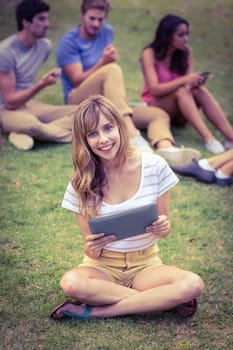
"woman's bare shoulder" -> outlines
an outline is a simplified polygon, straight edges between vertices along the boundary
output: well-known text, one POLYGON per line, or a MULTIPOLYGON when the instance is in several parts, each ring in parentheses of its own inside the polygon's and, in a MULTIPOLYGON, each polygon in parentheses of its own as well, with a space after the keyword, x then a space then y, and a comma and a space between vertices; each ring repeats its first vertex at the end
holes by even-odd
POLYGON ((143 49, 142 54, 143 55, 150 55, 154 57, 155 55, 154 56, 154 51, 151 47, 147 47, 143 49))
POLYGON ((156 59, 155 57, 154 50, 152 48, 148 47, 149 48, 145 48, 142 52, 141 59, 143 62, 149 64, 147 63, 152 63, 152 64, 156 63, 156 59))

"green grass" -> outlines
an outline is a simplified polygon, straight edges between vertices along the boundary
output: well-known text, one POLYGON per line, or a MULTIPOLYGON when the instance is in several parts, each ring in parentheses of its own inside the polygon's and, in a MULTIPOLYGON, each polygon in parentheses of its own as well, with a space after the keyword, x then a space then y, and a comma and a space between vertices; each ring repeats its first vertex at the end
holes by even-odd
MULTIPOLYGON (((77 227, 75 216, 60 207, 66 185, 72 173, 70 145, 37 144, 33 151, 26 153, 18 151, 8 144, 6 136, 0 134, 0 206, 1 286, 0 317, 1 323, 0 350, 32 350, 36 349, 51 350, 59 349, 74 350, 207 350, 232 348, 232 257, 233 189, 199 183, 184 177, 172 191, 171 200, 172 234, 160 244, 163 261, 199 273, 205 281, 206 288, 199 301, 200 306, 197 317, 185 321, 172 313, 155 313, 110 319, 79 322, 70 321, 54 322, 48 318, 49 311, 64 299, 59 284, 59 280, 64 271, 77 265, 82 257, 82 240, 77 227)), ((233 123, 232 98, 232 25, 233 5, 231 0, 198 0, 186 2, 180 0, 168 1, 111 0, 113 10, 108 17, 116 30, 115 44, 119 51, 129 99, 139 99, 142 83, 142 79, 138 60, 141 48, 152 38, 155 25, 163 14, 174 12, 187 18, 191 24, 191 40, 196 60, 195 67, 197 71, 211 70, 215 77, 207 83, 233 123)), ((51 25, 49 35, 55 46, 60 35, 78 22, 80 1, 70 0, 49 0, 52 8, 50 17, 51 25)), ((1 39, 15 31, 14 14, 11 8, 16 1, 1 1, 1 39)), ((200 150, 204 156, 210 155, 202 147, 199 136, 189 126, 182 130, 173 130, 178 144, 190 145, 200 150)), ((43 91, 39 96, 39 100, 57 104, 63 103, 60 84, 43 91)), ((56 58, 52 55, 40 74, 54 66, 56 58)))

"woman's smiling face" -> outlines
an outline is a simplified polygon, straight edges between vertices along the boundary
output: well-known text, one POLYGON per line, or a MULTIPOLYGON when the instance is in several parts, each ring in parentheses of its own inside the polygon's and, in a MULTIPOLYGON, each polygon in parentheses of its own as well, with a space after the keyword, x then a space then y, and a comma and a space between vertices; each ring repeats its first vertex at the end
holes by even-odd
POLYGON ((120 137, 119 130, 116 124, 115 124, 108 119, 102 114, 100 113, 99 122, 96 128, 90 131, 86 135, 86 139, 89 146, 93 153, 99 157, 103 162, 108 161, 114 160, 119 149, 120 143, 120 137))

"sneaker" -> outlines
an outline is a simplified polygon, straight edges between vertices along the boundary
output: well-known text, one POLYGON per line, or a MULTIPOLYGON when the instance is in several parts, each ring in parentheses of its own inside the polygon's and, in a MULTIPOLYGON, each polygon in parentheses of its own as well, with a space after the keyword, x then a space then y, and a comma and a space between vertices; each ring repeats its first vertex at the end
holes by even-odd
POLYGON ((231 177, 223 178, 219 178, 215 176, 214 181, 214 183, 218 185, 223 187, 230 186, 232 183, 232 179, 231 177))
POLYGON ((215 171, 209 171, 202 169, 199 165, 197 160, 195 158, 191 163, 185 166, 172 166, 172 169, 177 173, 184 176, 189 176, 194 178, 202 182, 209 183, 213 183, 215 180, 215 171))
POLYGON ((193 159, 200 159, 201 155, 200 152, 194 149, 190 148, 180 147, 182 148, 174 147, 171 147, 167 148, 160 148, 156 150, 156 154, 160 155, 161 156, 172 166, 185 166, 191 163, 193 159))
POLYGON ((137 136, 133 138, 130 139, 130 145, 137 150, 141 152, 154 153, 152 149, 146 139, 143 137, 142 136, 138 130, 137 136))
POLYGON ((225 139, 224 146, 225 150, 233 149, 233 142, 226 140, 225 139))
POLYGON ((224 174, 221 169, 219 169, 215 171, 215 176, 214 183, 220 186, 226 187, 224 186, 230 186, 232 184, 232 180, 231 176, 224 174))
POLYGON ((220 178, 215 176, 214 181, 215 184, 219 186, 225 187, 227 186, 231 186, 232 182, 232 181, 231 177, 226 178, 224 179, 220 179, 220 178))
POLYGON ((224 152, 225 150, 223 146, 218 140, 214 139, 212 140, 210 140, 205 143, 205 148, 209 151, 215 154, 218 154, 224 152))
POLYGON ((11 132, 9 135, 8 139, 11 144, 12 144, 18 149, 26 151, 32 149, 34 145, 34 141, 32 137, 28 135, 24 134, 18 134, 14 132, 11 132))

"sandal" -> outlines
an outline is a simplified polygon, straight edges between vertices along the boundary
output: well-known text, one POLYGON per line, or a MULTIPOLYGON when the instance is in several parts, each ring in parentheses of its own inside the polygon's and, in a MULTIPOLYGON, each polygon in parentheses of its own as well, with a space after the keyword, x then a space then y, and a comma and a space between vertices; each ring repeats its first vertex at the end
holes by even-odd
POLYGON ((191 301, 177 305, 175 308, 175 310, 180 316, 187 317, 192 317, 196 313, 198 305, 196 299, 192 299, 191 301))
POLYGON ((64 312, 65 315, 71 318, 78 319, 89 319, 90 317, 90 315, 92 308, 93 307, 87 304, 84 305, 84 310, 82 314, 80 315, 75 314, 67 311, 64 312))
POLYGON ((83 313, 80 315, 75 314, 71 312, 65 311, 63 312, 63 316, 61 317, 55 317, 56 312, 61 308, 66 305, 68 304, 81 305, 82 303, 68 300, 68 301, 63 302, 63 303, 58 305, 50 314, 50 317, 55 320, 63 318, 67 316, 68 317, 78 319, 86 319, 90 318, 90 314, 92 309, 91 305, 85 304, 83 313))

